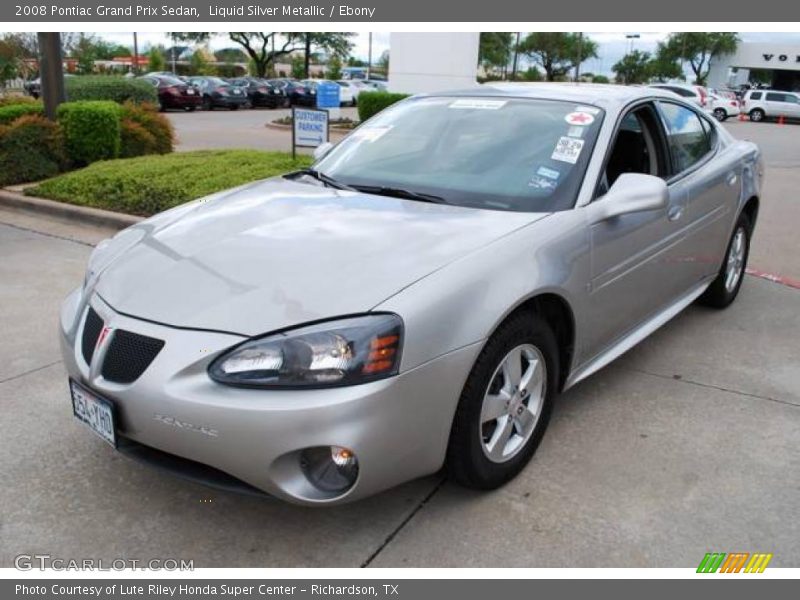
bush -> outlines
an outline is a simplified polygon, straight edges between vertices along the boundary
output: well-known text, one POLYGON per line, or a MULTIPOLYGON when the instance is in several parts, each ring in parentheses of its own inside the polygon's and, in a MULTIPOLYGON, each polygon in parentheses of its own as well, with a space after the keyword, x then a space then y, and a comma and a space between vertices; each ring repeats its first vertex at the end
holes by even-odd
POLYGON ((191 200, 253 181, 277 175, 309 165, 312 160, 307 156, 299 156, 293 160, 290 153, 249 150, 217 150, 176 153, 165 156, 154 156, 98 162, 86 168, 51 179, 31 189, 26 189, 26 193, 65 202, 148 216, 191 200))
POLYGON ((156 106, 148 103, 139 105, 129 102, 123 105, 121 114, 123 119, 137 124, 148 132, 154 140, 154 144, 149 151, 141 154, 166 154, 173 151, 175 135, 172 124, 164 115, 159 113, 156 106))
POLYGON ((19 118, 10 125, 0 125, 0 186, 46 179, 58 174, 65 162, 63 136, 59 125, 39 115, 26 115, 19 118))
POLYGON ((31 103, 13 104, 4 106, 0 106, 0 125, 6 125, 10 124, 19 118, 25 115, 43 115, 44 110, 41 102, 35 102, 31 103))
POLYGON ((357 103, 360 122, 363 122, 392 104, 409 97, 409 94, 393 93, 381 91, 364 91, 359 94, 357 103))
POLYGON ((82 102, 70 102, 60 105, 58 109, 58 119, 63 129, 67 156, 74 165, 85 165, 100 160, 118 157, 120 144, 120 108, 116 103, 108 101, 84 101, 82 102))
POLYGON ((10 94, 6 95, 0 96, 0 107, 3 107, 13 105, 24 105, 37 104, 41 105, 41 102, 31 97, 17 94, 10 94))
POLYGON ((120 145, 119 156, 122 158, 131 158, 151 154, 158 154, 156 138, 146 129, 138 123, 130 119, 123 118, 120 123, 120 145))
POLYGON ((158 99, 156 89, 145 80, 118 76, 77 76, 65 78, 66 97, 69 101, 106 100, 121 104, 128 101, 138 103, 144 102, 157 103, 158 99))

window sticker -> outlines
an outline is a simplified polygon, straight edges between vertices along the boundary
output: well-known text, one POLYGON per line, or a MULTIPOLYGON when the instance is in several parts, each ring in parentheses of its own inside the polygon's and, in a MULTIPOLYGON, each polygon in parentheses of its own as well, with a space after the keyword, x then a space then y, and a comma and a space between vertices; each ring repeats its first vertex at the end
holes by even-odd
POLYGON ((538 189, 544 190, 551 191, 555 190, 557 183, 555 180, 537 175, 534 175, 528 183, 528 187, 538 189))
POLYGON ((391 129, 390 125, 385 127, 370 127, 366 128, 362 127, 357 129, 352 132, 351 136, 357 139, 363 139, 369 142, 373 142, 379 139, 391 129))
POLYGON ((495 110, 499 109, 506 105, 508 101, 502 100, 463 99, 457 99, 450 104, 448 108, 461 109, 472 109, 495 110))
POLYGON ((569 113, 565 116, 565 120, 569 125, 576 126, 587 126, 594 122, 594 116, 588 112, 582 111, 577 111, 569 113))
POLYGON ((581 138, 585 129, 580 126, 570 126, 567 133, 569 137, 581 138))
POLYGON ((588 106, 578 106, 575 108, 575 112, 586 112, 595 115, 599 114, 600 110, 599 108, 588 106))
POLYGON ((553 180, 557 180, 560 176, 560 172, 557 170, 549 168, 544 166, 540 166, 536 173, 537 175, 553 180))
POLYGON ((584 140, 562 136, 558 141, 554 150, 551 156, 551 159, 571 164, 575 164, 580 156, 584 144, 584 140))

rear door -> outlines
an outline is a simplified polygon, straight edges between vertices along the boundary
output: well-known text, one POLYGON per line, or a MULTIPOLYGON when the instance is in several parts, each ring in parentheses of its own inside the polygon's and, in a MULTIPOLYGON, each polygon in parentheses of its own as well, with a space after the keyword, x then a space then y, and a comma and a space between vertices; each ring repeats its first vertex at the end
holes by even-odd
POLYGON ((770 116, 777 117, 783 116, 786 117, 793 117, 798 116, 798 106, 795 101, 797 99, 791 94, 780 92, 766 92, 767 111, 770 116))

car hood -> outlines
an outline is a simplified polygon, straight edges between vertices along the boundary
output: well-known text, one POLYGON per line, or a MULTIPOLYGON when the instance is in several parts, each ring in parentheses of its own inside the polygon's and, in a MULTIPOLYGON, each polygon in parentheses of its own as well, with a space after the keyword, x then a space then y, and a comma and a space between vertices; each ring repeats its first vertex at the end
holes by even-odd
MULTIPOLYGON (((327 188, 283 179, 270 179, 194 202, 137 224, 117 237, 128 240, 96 273, 95 290, 117 312, 174 326, 225 331, 249 336, 319 319, 368 311, 401 289, 453 261, 547 214, 494 211, 432 204, 327 188)), ((114 254, 115 240, 111 242, 102 252, 114 254)))

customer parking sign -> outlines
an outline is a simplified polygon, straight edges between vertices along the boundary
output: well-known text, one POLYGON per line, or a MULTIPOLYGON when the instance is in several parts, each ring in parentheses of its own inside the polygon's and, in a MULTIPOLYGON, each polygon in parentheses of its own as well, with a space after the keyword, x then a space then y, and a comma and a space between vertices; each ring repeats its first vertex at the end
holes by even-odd
POLYGON ((294 153, 295 147, 309 147, 314 148, 321 145, 329 140, 329 115, 327 110, 304 108, 298 108, 294 107, 292 111, 293 123, 293 135, 292 144, 294 153))

